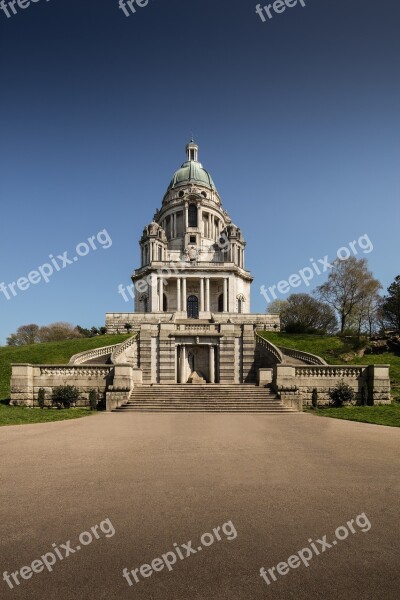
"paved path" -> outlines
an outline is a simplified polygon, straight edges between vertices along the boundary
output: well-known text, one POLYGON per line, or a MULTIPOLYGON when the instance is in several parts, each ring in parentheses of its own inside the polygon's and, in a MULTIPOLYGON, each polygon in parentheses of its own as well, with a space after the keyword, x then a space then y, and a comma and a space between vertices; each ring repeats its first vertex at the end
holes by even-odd
POLYGON ((76 548, 79 534, 109 518, 116 535, 105 537, 112 529, 103 524, 100 538, 54 565, 54 571, 34 574, 12 590, 0 579, 0 597, 29 600, 145 599, 154 600, 244 600, 273 599, 395 600, 399 599, 399 566, 400 430, 304 415, 283 416, 192 414, 102 414, 80 420, 39 425, 0 428, 0 440, 2 457, 0 499, 1 544, 0 573, 17 571, 67 540, 76 548), (259 575, 260 567, 271 568, 324 535, 332 542, 336 528, 365 511, 372 525, 369 532, 358 531, 310 561, 308 569, 302 564, 268 586, 259 575), (223 538, 182 560, 178 559, 171 572, 165 569, 129 587, 122 575, 123 567, 138 568, 191 539, 198 549, 201 535, 229 521, 233 523, 237 536, 231 526, 218 533, 223 538))

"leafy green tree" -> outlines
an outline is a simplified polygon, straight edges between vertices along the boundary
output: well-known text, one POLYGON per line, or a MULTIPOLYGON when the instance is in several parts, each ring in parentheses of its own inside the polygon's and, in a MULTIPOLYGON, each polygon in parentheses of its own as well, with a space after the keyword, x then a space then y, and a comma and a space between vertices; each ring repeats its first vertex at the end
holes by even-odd
POLYGON ((400 275, 395 277, 394 282, 387 288, 387 295, 383 299, 381 308, 383 321, 385 325, 398 331, 400 331, 400 275))
POLYGON ((337 322, 335 314, 331 307, 307 294, 292 294, 285 300, 275 300, 268 308, 269 314, 280 314, 281 329, 288 333, 322 333, 320 334, 334 333, 337 328, 337 322))

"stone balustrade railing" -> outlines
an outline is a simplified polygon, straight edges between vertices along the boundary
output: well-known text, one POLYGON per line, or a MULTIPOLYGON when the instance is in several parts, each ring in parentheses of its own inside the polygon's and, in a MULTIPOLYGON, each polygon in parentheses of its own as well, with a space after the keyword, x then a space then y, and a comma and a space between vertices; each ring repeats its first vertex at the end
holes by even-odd
POLYGON ((76 378, 85 377, 107 377, 113 369, 112 365, 108 366, 86 365, 69 365, 65 366, 61 365, 39 365, 37 366, 40 370, 40 377, 71 378, 78 377, 76 378))
POLYGON ((219 329, 217 325, 211 324, 178 324, 176 327, 177 331, 201 332, 206 332, 215 333, 219 331, 219 329))
POLYGON ((120 345, 118 344, 108 346, 94 349, 82 352, 72 356, 69 362, 69 365, 80 365, 89 361, 109 354, 111 355, 115 349, 120 345))
POLYGON ((352 378, 357 379, 361 377, 366 368, 365 366, 342 366, 320 365, 313 365, 315 366, 295 367, 295 378, 323 378, 346 379, 352 378))
POLYGON ((268 340, 256 333, 256 343, 260 349, 267 353, 276 359, 277 363, 279 364, 283 363, 283 356, 281 351, 273 344, 268 340))
POLYGON ((116 346, 111 356, 111 362, 114 364, 125 362, 126 358, 126 353, 132 350, 132 346, 134 346, 132 355, 130 359, 134 359, 135 366, 137 366, 137 362, 138 354, 137 350, 138 340, 138 334, 134 333, 136 334, 124 342, 116 346))
POLYGON ((321 357, 302 351, 296 349, 288 348, 284 346, 279 345, 278 348, 283 354, 311 365, 328 365, 321 357))

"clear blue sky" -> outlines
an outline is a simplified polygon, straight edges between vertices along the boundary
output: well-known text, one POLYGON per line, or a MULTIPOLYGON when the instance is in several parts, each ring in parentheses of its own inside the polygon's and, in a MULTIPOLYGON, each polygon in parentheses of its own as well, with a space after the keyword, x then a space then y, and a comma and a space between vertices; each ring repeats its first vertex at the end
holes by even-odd
MULTIPOLYGON (((132 310, 117 293, 118 283, 129 284, 131 271, 139 265, 139 236, 161 202, 173 172, 184 161, 184 147, 192 130, 200 146, 200 159, 213 176, 225 206, 248 240, 246 264, 253 273, 252 311, 264 312, 266 303, 259 291, 261 285, 271 286, 308 265, 310 258, 332 257, 340 247, 367 233, 375 248, 367 257, 374 273, 386 287, 399 272, 400 46, 398 0, 309 0, 263 23, 255 12, 255 0, 153 0, 128 18, 118 7, 118 0, 39 0, 9 19, 0 11, 1 90, 0 169, 1 225, 0 248, 0 282, 12 283, 63 251, 74 257, 75 246, 106 228, 114 243, 107 251, 100 248, 54 275, 48 284, 40 283, 8 300, 0 293, 0 343, 21 324, 64 320, 85 326, 104 324, 104 312, 132 310)), ((304 291, 323 282, 323 276, 296 290, 304 291)))

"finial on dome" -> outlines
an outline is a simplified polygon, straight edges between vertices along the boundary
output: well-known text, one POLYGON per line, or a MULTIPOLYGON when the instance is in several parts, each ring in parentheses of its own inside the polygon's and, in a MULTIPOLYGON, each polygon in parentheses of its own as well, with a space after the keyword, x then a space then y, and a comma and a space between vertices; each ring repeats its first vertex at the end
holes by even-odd
POLYGON ((187 160, 189 161, 193 161, 198 162, 198 152, 199 148, 197 144, 195 143, 193 133, 190 140, 186 147, 187 160))

